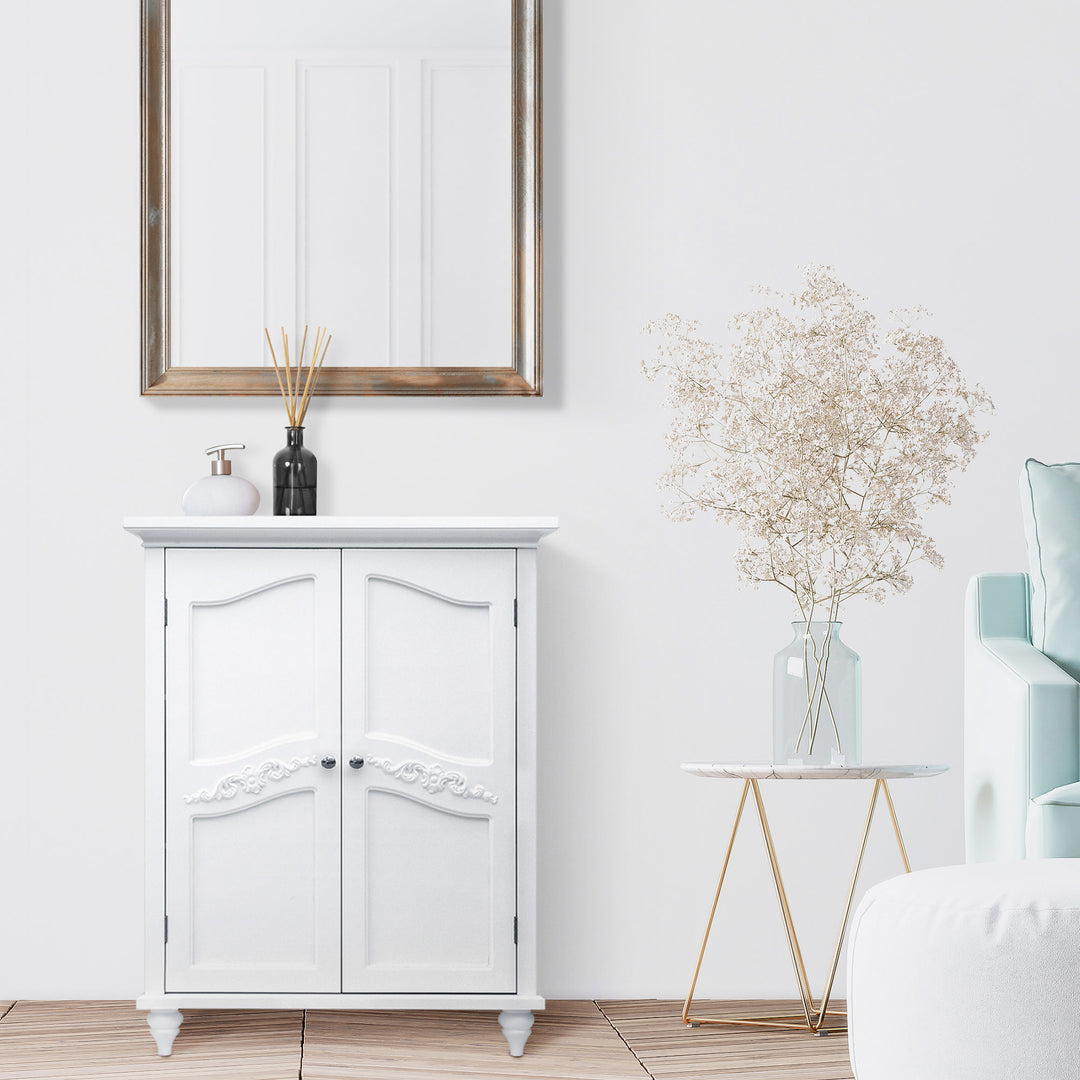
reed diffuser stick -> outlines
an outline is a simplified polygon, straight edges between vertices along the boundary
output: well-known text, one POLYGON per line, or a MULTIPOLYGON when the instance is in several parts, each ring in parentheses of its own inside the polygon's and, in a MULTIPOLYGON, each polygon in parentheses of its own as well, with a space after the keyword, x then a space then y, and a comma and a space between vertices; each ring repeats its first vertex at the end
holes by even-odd
POLYGON ((315 362, 318 355, 323 332, 323 328, 319 327, 316 331, 316 334, 310 361, 309 360, 308 371, 303 394, 300 405, 299 416, 301 425, 303 422, 303 418, 306 413, 307 404, 312 384, 312 380, 316 369, 315 362))
POLYGON ((266 336, 279 386, 283 399, 286 398, 285 386, 281 374, 280 368, 278 364, 268 329, 264 327, 264 332, 266 336))
POLYGON ((292 401, 293 394, 292 389, 291 369, 288 345, 288 338, 283 327, 281 327, 281 332, 283 343, 283 349, 288 395, 286 399, 286 406, 288 418, 290 422, 290 426, 296 426, 294 409, 292 401))
POLYGON ((305 375, 304 362, 309 326, 305 325, 295 369, 293 368, 288 335, 281 326, 282 343, 285 374, 282 379, 281 365, 277 359, 268 328, 264 329, 280 391, 285 405, 290 427, 301 427, 314 394, 331 336, 325 327, 317 327, 312 350, 305 375))
MULTIPOLYGON (((297 408, 298 400, 300 397, 300 378, 303 366, 306 344, 306 339, 309 327, 305 324, 297 367, 297 373, 294 396, 294 415, 298 417, 299 413, 297 408)), ((309 363, 309 372, 310 370, 310 361, 309 363)))
POLYGON ((299 423, 302 425, 309 404, 311 392, 314 387, 318 372, 317 360, 325 328, 318 328, 309 366, 303 395, 300 406, 299 423))
MULTIPOLYGON (((308 381, 309 385, 305 390, 304 399, 302 404, 299 422, 302 426, 310 400, 310 396, 318 379, 332 335, 327 333, 322 344, 322 352, 316 363, 309 364, 308 381)), ((312 361, 316 360, 316 352, 313 350, 312 361)))

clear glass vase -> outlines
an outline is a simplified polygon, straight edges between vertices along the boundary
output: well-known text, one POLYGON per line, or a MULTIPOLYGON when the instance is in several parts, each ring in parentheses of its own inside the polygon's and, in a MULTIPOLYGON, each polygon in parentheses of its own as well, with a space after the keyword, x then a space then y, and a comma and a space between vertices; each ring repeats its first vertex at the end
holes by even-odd
POLYGON ((778 764, 853 765, 861 762, 861 663, 858 655, 839 639, 840 622, 793 622, 794 639, 775 656, 773 682, 773 761, 778 764))

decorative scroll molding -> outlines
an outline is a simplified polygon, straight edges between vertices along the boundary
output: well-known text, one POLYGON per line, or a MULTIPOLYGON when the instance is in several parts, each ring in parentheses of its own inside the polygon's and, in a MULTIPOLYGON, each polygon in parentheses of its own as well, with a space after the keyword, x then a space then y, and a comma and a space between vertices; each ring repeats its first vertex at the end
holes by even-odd
POLYGON ((444 791, 466 799, 472 798, 484 800, 495 806, 498 802, 498 796, 478 784, 470 787, 468 780, 462 773, 443 770, 439 764, 427 765, 415 760, 408 760, 395 765, 387 758, 366 757, 366 764, 379 768, 391 776, 410 784, 417 783, 425 790, 434 794, 444 791))
POLYGON ((233 799, 238 793, 259 794, 270 782, 282 780, 302 768, 317 765, 316 756, 310 756, 305 758, 294 757, 288 764, 277 759, 270 759, 258 765, 249 765, 238 773, 229 774, 219 779, 212 789, 204 789, 184 796, 184 803, 189 804, 233 799))

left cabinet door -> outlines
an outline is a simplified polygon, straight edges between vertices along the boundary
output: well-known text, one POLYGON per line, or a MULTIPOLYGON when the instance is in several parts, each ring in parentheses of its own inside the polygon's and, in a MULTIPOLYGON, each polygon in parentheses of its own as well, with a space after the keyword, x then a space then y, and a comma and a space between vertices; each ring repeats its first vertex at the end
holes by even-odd
POLYGON ((166 554, 167 601, 165 747, 166 917, 166 992, 338 992, 340 986, 340 552, 336 550, 230 550, 169 549, 166 554))

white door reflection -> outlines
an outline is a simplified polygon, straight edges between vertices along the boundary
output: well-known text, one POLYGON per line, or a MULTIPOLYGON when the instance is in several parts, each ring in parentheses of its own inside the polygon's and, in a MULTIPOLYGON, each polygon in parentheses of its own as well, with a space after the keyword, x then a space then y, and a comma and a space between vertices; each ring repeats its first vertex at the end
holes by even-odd
POLYGON ((354 367, 504 367, 512 343, 511 6, 509 0, 173 0, 171 7, 171 367, 269 367, 262 327, 284 325, 292 337, 307 323, 328 325, 334 334, 326 365, 354 367))

